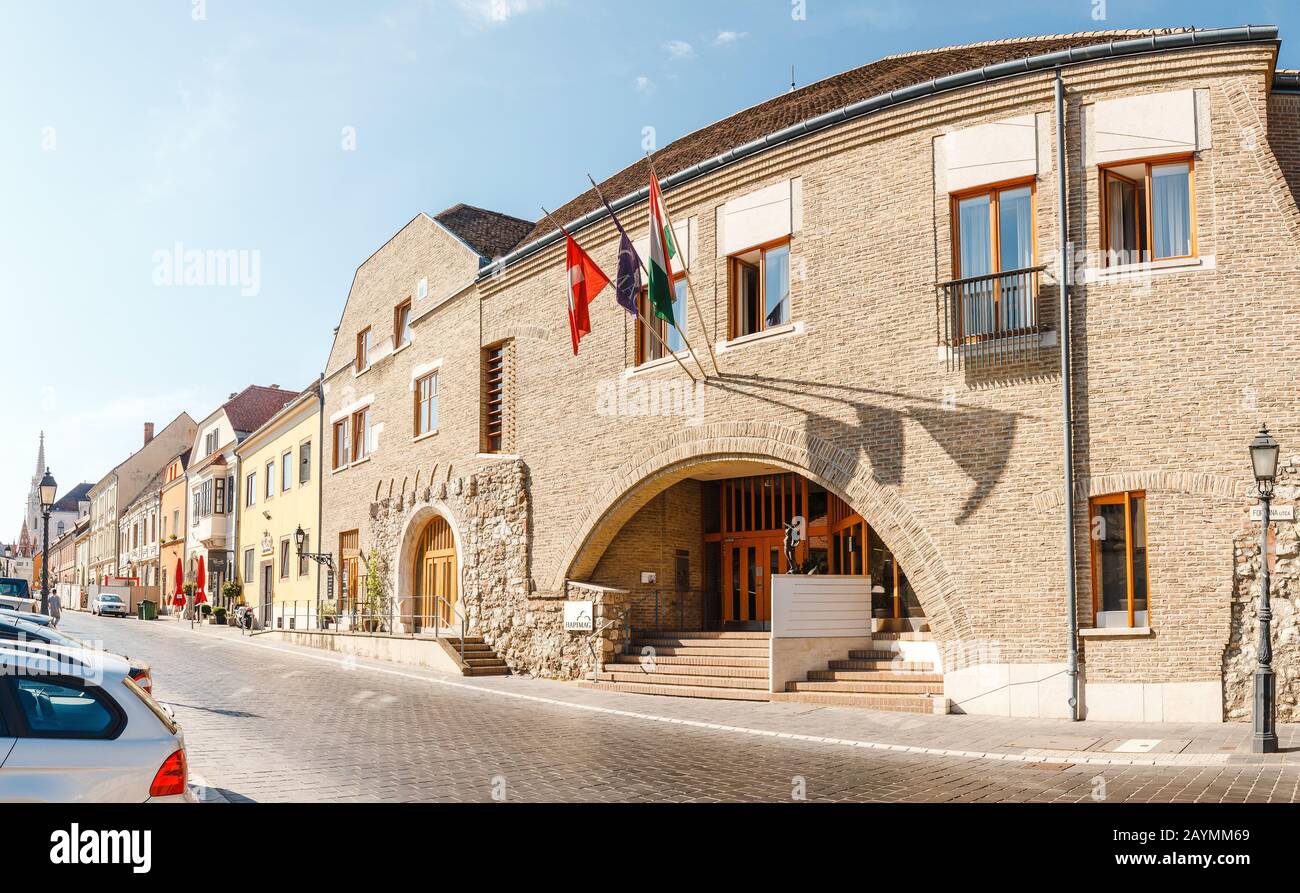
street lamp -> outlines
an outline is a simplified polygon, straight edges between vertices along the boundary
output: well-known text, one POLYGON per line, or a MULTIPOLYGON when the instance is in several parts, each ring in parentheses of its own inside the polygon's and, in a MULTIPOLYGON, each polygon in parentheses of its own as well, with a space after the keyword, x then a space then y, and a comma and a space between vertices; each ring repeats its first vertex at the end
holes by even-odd
POLYGON ((1262 514, 1260 589, 1258 614, 1259 618, 1258 664, 1254 676, 1254 732, 1251 745, 1252 753, 1276 753, 1278 749, 1278 737, 1276 731, 1276 680, 1271 664, 1272 655, 1271 640, 1270 574, 1268 559, 1268 536, 1270 520, 1270 504, 1273 497, 1280 449, 1265 424, 1249 446, 1253 472, 1257 485, 1262 514))
MULTIPOLYGON (((297 555, 301 558, 307 558, 326 568, 327 574, 327 601, 333 601, 335 572, 334 562, 332 553, 317 553, 305 552, 307 534, 299 524, 294 535, 297 555)), ((318 596, 317 615, 319 623, 320 614, 319 581, 318 582, 318 596)))
POLYGON ((49 582, 48 569, 49 565, 48 544, 49 517, 57 494, 57 485, 48 468, 39 484, 40 503, 43 521, 42 552, 42 583, 41 614, 48 614, 49 608, 49 582))

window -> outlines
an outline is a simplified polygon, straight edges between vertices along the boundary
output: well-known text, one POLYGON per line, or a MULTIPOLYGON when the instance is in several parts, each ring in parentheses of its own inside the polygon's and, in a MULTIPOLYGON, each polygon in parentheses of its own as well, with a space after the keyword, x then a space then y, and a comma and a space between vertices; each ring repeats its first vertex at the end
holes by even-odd
POLYGON ((416 437, 436 430, 438 422, 438 374, 433 372, 417 380, 414 390, 414 433, 416 437))
POLYGON ((729 258, 731 338, 735 338, 756 333, 788 323, 790 319, 790 247, 788 242, 765 248, 758 248, 729 258))
POLYGON ((688 331, 688 285, 683 275, 675 281, 674 300, 672 310, 676 326, 671 326, 653 314, 653 307, 649 303, 646 290, 640 292, 638 298, 638 309, 646 322, 637 321, 637 365, 665 357, 664 342, 673 353, 686 349, 681 334, 688 331))
POLYGON ((281 579, 288 579, 290 574, 289 570, 290 564, 290 542, 288 538, 282 538, 280 542, 279 555, 280 566, 279 575, 281 579))
POLYGON ((412 303, 409 298, 396 306, 394 313, 394 332, 393 341, 395 349, 410 343, 410 323, 412 303))
POLYGON ((281 490, 286 491, 290 489, 293 479, 293 456, 292 451, 287 451, 282 456, 281 483, 281 490))
POLYGON ((79 680, 46 677, 18 676, 14 681, 20 715, 32 738, 108 739, 113 737, 121 724, 118 712, 109 705, 107 696, 88 685, 81 684, 79 680))
POLYGON ((173 515, 171 528, 173 537, 179 537, 181 528, 179 522, 179 510, 174 510, 173 515))
POLYGON ((215 512, 223 515, 226 511, 226 480, 219 478, 214 481, 215 489, 215 512))
POLYGON ((307 483, 311 478, 312 456, 312 446, 311 441, 307 441, 299 445, 299 483, 307 483))
POLYGON ((1192 190, 1194 165, 1189 157, 1184 159, 1115 165, 1101 170, 1101 249, 1107 266, 1137 263, 1194 256, 1196 252, 1192 190))
POLYGON ((254 562, 255 560, 254 549, 249 548, 244 551, 244 569, 243 574, 245 582, 254 580, 254 562))
POLYGON ((209 431, 205 436, 205 450, 204 455, 205 457, 213 454, 217 448, 217 431, 209 431))
POLYGON ((484 428, 483 447, 485 452, 494 453, 503 451, 504 442, 505 384, 505 347, 503 343, 484 351, 484 428))
POLYGON ((333 469, 341 469, 350 463, 350 450, 349 421, 345 419, 333 424, 333 469))
POLYGON ((265 487, 264 496, 268 499, 273 497, 275 491, 274 486, 274 481, 275 465, 273 461, 266 463, 265 470, 265 487))
POLYGON ((1148 627, 1148 587, 1145 494, 1139 491, 1096 497, 1090 500, 1091 563, 1093 587, 1094 626, 1099 627, 1148 627))
POLYGON ((370 411, 368 407, 353 414, 352 423, 352 429, 353 461, 359 461, 363 459, 369 454, 370 438, 370 411))
POLYGON ((257 476, 255 471, 246 476, 246 498, 245 503, 247 507, 253 507, 256 503, 256 482, 257 476))
POLYGON ((370 364, 371 334, 371 328, 367 327, 357 334, 356 371, 361 372, 368 368, 370 364))
MULTIPOLYGON (((963 280, 1029 269, 1034 264, 1035 248, 1034 186, 1028 183, 953 196, 953 262, 956 279, 963 280)), ((975 281, 961 286, 961 334, 966 337, 1016 331, 1027 327, 1034 318, 1032 278, 1007 278, 975 281)))
POLYGON ((310 560, 305 555, 311 551, 310 538, 310 534, 305 532, 301 551, 298 558, 298 566, 297 575, 301 577, 308 575, 310 560))

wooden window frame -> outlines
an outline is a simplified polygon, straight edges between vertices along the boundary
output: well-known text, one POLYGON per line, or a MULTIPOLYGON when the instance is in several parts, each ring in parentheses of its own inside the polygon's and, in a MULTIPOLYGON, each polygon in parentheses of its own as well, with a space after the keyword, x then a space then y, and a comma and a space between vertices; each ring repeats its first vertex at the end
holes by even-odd
POLYGON ((357 333, 356 340, 356 357, 355 368, 358 373, 363 372, 370 367, 370 362, 369 355, 371 346, 370 337, 373 327, 367 326, 357 333))
POLYGON ((505 443, 507 355, 505 342, 484 349, 483 357, 484 383, 484 400, 483 413, 484 425, 482 446, 485 453, 499 454, 505 451, 505 443), (492 376, 494 361, 497 365, 495 382, 492 376))
POLYGON ((437 420, 431 406, 437 399, 438 369, 416 378, 413 388, 413 436, 418 437, 435 432, 437 428, 437 420), (421 413, 422 403, 430 403, 429 426, 428 430, 421 430, 421 413), (421 387, 426 381, 430 386, 430 393, 428 399, 421 401, 421 387))
POLYGON ((334 422, 331 427, 332 433, 332 445, 333 469, 338 470, 346 467, 351 464, 350 428, 351 422, 350 417, 334 422))
POLYGON ((960 205, 962 201, 988 194, 990 201, 991 274, 1006 272, 1001 269, 1000 236, 1000 194, 1028 187, 1030 191, 1030 235, 1032 251, 1031 268, 1038 265, 1038 252, 1037 177, 1028 177, 999 182, 957 192, 950 194, 951 260, 954 281, 966 278, 961 266, 961 252, 960 205))
POLYGON ((1098 628, 1097 615, 1101 612, 1100 569, 1100 540, 1092 535, 1093 520, 1096 516, 1096 507, 1106 505, 1123 505, 1125 511, 1127 592, 1126 597, 1129 629, 1136 628, 1136 610, 1133 597, 1135 578, 1133 560, 1134 553, 1133 536, 1133 500, 1139 498, 1143 500, 1144 522, 1147 532, 1146 591, 1146 602, 1147 626, 1151 626, 1151 607, 1152 595, 1149 538, 1149 507, 1144 489, 1090 497, 1088 503, 1088 527, 1090 546, 1090 565, 1092 596, 1092 623, 1094 628, 1098 628))
POLYGON ((286 492, 292 489, 294 474, 294 451, 290 449, 283 452, 281 456, 280 468, 281 482, 280 493, 286 492))
POLYGON ((790 306, 787 320, 775 326, 777 328, 787 325, 794 319, 793 306, 793 239, 789 236, 784 236, 776 240, 746 249, 728 256, 727 261, 728 287, 728 340, 760 334, 768 329, 765 311, 760 313, 757 320, 758 328, 752 332, 740 333, 739 290, 740 279, 736 272, 739 266, 754 266, 742 260, 741 256, 757 251, 760 255, 758 266, 758 305, 761 311, 766 309, 766 259, 769 252, 782 247, 787 248, 790 260, 788 267, 790 274, 790 306))
POLYGON ((393 328, 393 346, 395 351, 410 342, 401 339, 403 329, 409 329, 410 316, 413 304, 412 299, 408 297, 394 307, 393 328), (403 317, 404 313, 406 318, 406 326, 403 325, 403 317))
POLYGON ((278 555, 280 567, 278 578, 282 580, 286 580, 290 579, 290 571, 289 567, 292 554, 289 537, 281 537, 279 544, 278 555))
POLYGON ((1123 162, 1114 162, 1098 166, 1100 229, 1099 240, 1103 267, 1126 266, 1132 263, 1111 263, 1108 220, 1109 216, 1107 178, 1112 176, 1134 184, 1142 190, 1143 200, 1142 218, 1145 232, 1138 249, 1139 263, 1191 260, 1199 257, 1196 193, 1195 153, 1177 153, 1123 162), (1190 254, 1160 258, 1154 257, 1154 212, 1151 199, 1153 167, 1184 163, 1188 165, 1189 236, 1190 254), (1128 167, 1132 165, 1143 165, 1143 179, 1139 181, 1116 172, 1116 168, 1128 167))
POLYGON ((353 464, 366 459, 370 455, 369 450, 368 438, 369 426, 366 422, 371 407, 367 406, 354 412, 351 417, 351 460, 353 464))
POLYGON ((299 444, 297 464, 298 468, 298 482, 300 486, 310 482, 312 474, 312 439, 307 439, 299 444))
MULTIPOLYGON (((669 359, 669 354, 665 353, 659 357, 649 357, 651 347, 659 345, 648 336, 647 324, 652 325, 666 344, 668 340, 668 327, 665 321, 653 316, 649 304, 647 287, 642 287, 637 294, 637 306, 639 315, 635 322, 635 365, 639 366, 662 359, 669 359)), ((678 284, 686 281, 685 272, 674 277, 674 299, 678 284)), ((690 320, 686 320, 688 329, 690 320)), ((682 350, 686 350, 684 344, 682 350)))
POLYGON ((266 477, 264 493, 264 499, 272 499, 276 493, 274 481, 276 462, 274 459, 265 464, 266 477))

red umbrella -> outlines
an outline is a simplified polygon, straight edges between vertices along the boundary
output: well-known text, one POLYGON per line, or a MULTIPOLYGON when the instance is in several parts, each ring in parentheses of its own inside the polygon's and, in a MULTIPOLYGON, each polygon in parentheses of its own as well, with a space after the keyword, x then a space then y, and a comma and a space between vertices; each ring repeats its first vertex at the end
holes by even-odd
POLYGON ((203 603, 207 601, 205 590, 205 563, 203 555, 201 553, 198 560, 197 581, 197 585, 195 603, 203 603))
POLYGON ((183 587, 184 581, 182 559, 178 557, 175 574, 176 583, 173 601, 173 606, 183 606, 185 602, 183 587))

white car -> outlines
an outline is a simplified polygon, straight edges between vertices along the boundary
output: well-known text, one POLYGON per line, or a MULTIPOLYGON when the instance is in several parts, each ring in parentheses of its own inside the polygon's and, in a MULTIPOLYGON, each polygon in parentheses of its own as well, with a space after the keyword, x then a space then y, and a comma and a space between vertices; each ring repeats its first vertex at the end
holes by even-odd
POLYGON ((0 578, 0 607, 25 612, 36 612, 40 603, 38 598, 33 598, 27 581, 19 578, 0 578))
POLYGON ((189 788, 184 736, 167 708, 159 704, 131 678, 128 661, 104 652, 0 641, 0 802, 196 802, 189 788))
POLYGON ((120 596, 110 593, 100 593, 94 597, 91 603, 91 613, 102 616, 109 615, 127 617, 129 612, 128 605, 120 596))

